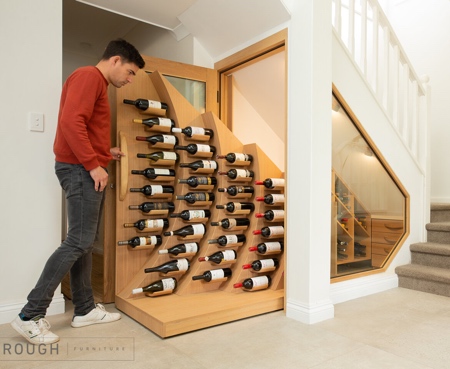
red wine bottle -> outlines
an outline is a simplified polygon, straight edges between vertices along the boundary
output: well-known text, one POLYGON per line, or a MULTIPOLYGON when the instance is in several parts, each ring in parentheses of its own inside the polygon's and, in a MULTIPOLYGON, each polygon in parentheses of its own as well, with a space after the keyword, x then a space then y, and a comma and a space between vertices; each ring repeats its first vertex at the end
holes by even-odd
POLYGON ((171 247, 167 249, 163 249, 158 251, 159 254, 170 254, 176 256, 180 254, 186 254, 184 253, 192 254, 196 254, 199 249, 199 245, 196 241, 191 243, 181 243, 171 247))
POLYGON ((262 276, 250 278, 245 279, 242 283, 236 283, 232 286, 235 288, 242 288, 249 291, 254 291, 259 290, 266 289, 270 286, 271 282, 271 277, 266 275, 262 276))
POLYGON ((232 164, 236 162, 249 162, 249 163, 253 162, 253 156, 249 154, 240 153, 236 153, 232 152, 225 155, 217 155, 216 158, 219 159, 224 159, 228 162, 232 164))
POLYGON ((249 213, 253 212, 255 208, 254 204, 250 202, 228 202, 227 204, 223 205, 216 205, 216 209, 225 209, 227 212, 232 213, 238 212, 242 210, 248 210, 249 213))
POLYGON ((281 178, 268 178, 262 181, 255 181, 255 185, 263 185, 268 189, 280 188, 284 188, 285 184, 285 179, 281 178))
POLYGON ((213 226, 220 226, 224 229, 231 230, 234 228, 243 226, 247 228, 250 224, 250 220, 246 218, 225 218, 218 222, 211 222, 210 225, 213 226))
POLYGON ((198 135, 209 136, 209 139, 213 137, 214 135, 214 131, 210 129, 205 128, 188 126, 189 127, 181 128, 172 128, 172 132, 177 133, 182 133, 188 137, 192 138, 194 136, 198 135))
POLYGON ((199 160, 189 163, 180 163, 179 167, 185 168, 189 168, 194 171, 200 170, 203 169, 208 169, 214 171, 216 171, 218 166, 217 167, 217 162, 213 160, 199 160))
POLYGON ((138 205, 129 205, 129 210, 140 210, 145 213, 151 214, 153 213, 158 214, 162 210, 168 210, 168 212, 173 212, 175 208, 175 206, 173 202, 144 202, 138 205))
POLYGON ((255 260, 251 263, 249 264, 245 264, 241 267, 244 269, 251 269, 258 272, 264 272, 271 271, 278 267, 279 263, 279 260, 275 258, 271 258, 273 259, 267 259, 255 260))
POLYGON ((160 160, 166 160, 170 161, 174 163, 178 161, 179 160, 179 156, 177 153, 168 151, 157 151, 159 152, 148 153, 150 154, 137 153, 137 158, 142 158, 149 159, 155 162, 157 162, 160 160))
POLYGON ((246 238, 245 234, 238 234, 236 235, 224 235, 220 236, 216 239, 212 239, 208 240, 208 244, 218 244, 223 247, 234 244, 240 243, 244 243, 246 242, 246 238))
POLYGON ((169 291, 173 291, 176 289, 177 285, 177 280, 174 278, 163 278, 165 279, 158 280, 146 286, 141 288, 137 288, 132 290, 132 294, 136 294, 144 292, 148 294, 152 294, 156 292, 169 291))
POLYGON ((249 247, 249 251, 255 251, 262 255, 278 254, 282 252, 284 248, 284 243, 283 241, 280 241, 276 242, 268 242, 260 243, 256 246, 253 246, 249 247))
POLYGON ((255 235, 260 235, 267 238, 278 237, 280 237, 284 235, 284 227, 282 226, 271 226, 267 227, 260 228, 262 229, 260 230, 254 230, 253 233, 255 235))
POLYGON ((163 218, 165 219, 141 219, 134 223, 125 223, 124 226, 126 228, 134 227, 140 230, 140 231, 149 230, 147 231, 162 229, 168 228, 169 224, 169 222, 167 218, 163 218))
POLYGON ((202 275, 197 275, 192 277, 193 280, 203 280, 206 282, 210 282, 218 279, 227 278, 231 276, 232 272, 230 268, 224 268, 222 269, 218 269, 205 271, 202 275))
POLYGON ((130 192, 140 192, 149 197, 156 196, 163 194, 173 194, 174 192, 174 188, 173 186, 161 185, 146 185, 140 188, 130 188, 130 192))
POLYGON ((204 153, 202 152, 210 153, 214 154, 216 152, 216 148, 213 146, 201 144, 188 144, 187 146, 183 146, 175 145, 174 148, 176 150, 184 150, 188 152, 189 154, 194 155, 198 153, 204 153))
POLYGON ((217 180, 215 177, 199 176, 190 176, 189 178, 185 179, 180 179, 179 178, 178 183, 184 184, 185 183, 189 185, 190 187, 195 188, 199 186, 200 185, 211 185, 215 186, 217 184, 217 180))
POLYGON ((142 175, 149 179, 155 179, 158 177, 167 177, 168 180, 175 177, 175 171, 172 169, 161 169, 147 168, 143 170, 132 170, 130 173, 138 175, 136 174, 142 175))
POLYGON ((178 200, 184 200, 190 204, 194 204, 199 201, 214 201, 215 199, 215 195, 214 193, 206 192, 190 192, 184 195, 177 195, 176 198, 178 200))
POLYGON ((240 194, 253 194, 254 192, 254 188, 251 186, 233 186, 235 185, 224 188, 218 188, 218 192, 225 192, 229 195, 232 196, 236 196, 240 194))
POLYGON ((265 218, 266 220, 271 222, 284 221, 285 215, 285 211, 283 210, 268 210, 263 213, 258 213, 254 215, 258 218, 265 218))
POLYGON ((139 141, 145 141, 152 145, 156 145, 159 143, 163 144, 167 144, 169 146, 171 145, 172 147, 178 144, 178 139, 176 136, 170 135, 157 134, 157 135, 150 136, 146 137, 142 136, 136 136, 136 140, 139 141))
POLYGON ((159 234, 155 236, 143 237, 134 237, 128 240, 124 241, 120 241, 119 240, 118 245, 128 245, 132 247, 133 248, 141 246, 158 246, 162 244, 162 238, 159 234))
POLYGON ((127 104, 133 105, 140 110, 146 111, 148 108, 165 109, 165 111, 168 107, 166 103, 147 99, 139 98, 135 100, 124 99, 122 103, 127 104))
POLYGON ((195 219, 201 219, 208 218, 212 215, 211 214, 210 210, 207 209, 203 210, 184 210, 179 213, 173 213, 169 216, 172 218, 177 218, 177 217, 182 219, 188 221, 195 219))
POLYGON ((235 250, 229 250, 219 251, 212 254, 208 256, 198 258, 198 261, 202 262, 205 261, 209 261, 216 264, 220 264, 236 260, 237 256, 237 254, 235 250))
POLYGON ((283 194, 268 194, 263 197, 256 197, 257 202, 258 201, 262 201, 269 205, 271 205, 284 204, 285 200, 285 195, 283 194))
POLYGON ((230 179, 237 180, 241 180, 249 178, 251 178, 254 176, 254 172, 250 170, 242 169, 231 169, 226 172, 222 171, 218 171, 219 176, 220 175, 227 175, 230 179))
POLYGON ((206 228, 204 224, 200 223, 198 224, 188 225, 174 231, 164 232, 164 236, 171 236, 176 235, 182 237, 184 237, 194 235, 203 236, 206 231, 206 228))
POLYGON ((172 260, 155 267, 143 269, 145 273, 158 272, 166 274, 169 272, 186 271, 189 269, 190 265, 189 260, 185 258, 181 258, 181 259, 172 260))

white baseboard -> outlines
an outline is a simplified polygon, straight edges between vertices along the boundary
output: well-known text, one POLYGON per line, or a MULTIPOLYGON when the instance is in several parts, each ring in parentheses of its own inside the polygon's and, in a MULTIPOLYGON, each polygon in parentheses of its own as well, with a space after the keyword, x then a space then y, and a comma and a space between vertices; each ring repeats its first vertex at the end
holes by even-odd
POLYGON ((334 316, 334 307, 330 300, 325 301, 312 305, 305 304, 293 301, 288 299, 286 306, 286 315, 287 317, 301 322, 307 324, 312 324, 316 323, 333 318, 334 316))
MULTIPOLYGON (((23 307, 26 303, 26 301, 20 303, 0 305, 0 324, 5 324, 11 322, 20 312, 23 307)), ((47 316, 55 315, 57 314, 61 314, 65 312, 65 300, 63 294, 59 294, 54 296, 52 301, 47 311, 47 316)))

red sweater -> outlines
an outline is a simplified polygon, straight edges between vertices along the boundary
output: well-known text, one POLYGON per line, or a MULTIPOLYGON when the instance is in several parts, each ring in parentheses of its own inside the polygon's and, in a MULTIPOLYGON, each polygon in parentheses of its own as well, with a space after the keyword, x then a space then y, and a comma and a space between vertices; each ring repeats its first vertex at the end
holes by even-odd
POLYGON ((99 166, 106 168, 112 157, 110 153, 110 110, 107 91, 108 82, 97 68, 92 66, 88 66, 77 69, 69 76, 62 89, 57 129, 53 148, 56 156, 56 161, 73 164, 82 164, 87 172, 99 166))

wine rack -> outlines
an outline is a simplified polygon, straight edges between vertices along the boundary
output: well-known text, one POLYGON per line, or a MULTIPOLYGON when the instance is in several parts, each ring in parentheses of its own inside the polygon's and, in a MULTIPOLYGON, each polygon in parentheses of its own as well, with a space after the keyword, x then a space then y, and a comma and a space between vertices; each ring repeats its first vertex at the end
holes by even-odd
POLYGON ((367 269, 371 269, 372 248, 371 229, 371 215, 365 208, 362 203, 346 183, 345 183, 333 169, 332 174, 332 196, 331 200, 332 204, 331 255, 331 278, 336 277, 367 269))
MULTIPOLYGON (((271 225, 281 225, 255 216, 256 213, 262 213, 270 207, 263 202, 257 202, 255 198, 274 191, 253 184, 255 179, 280 178, 283 174, 257 144, 242 144, 224 124, 211 112, 199 113, 189 103, 158 71, 150 74, 139 73, 132 85, 124 89, 118 89, 112 93, 119 144, 126 154, 117 165, 116 238, 116 307, 163 338, 284 308, 284 252, 269 257, 277 257, 279 264, 277 268, 266 273, 272 280, 268 289, 250 292, 232 286, 244 279, 263 275, 241 267, 257 259, 268 258, 247 249, 265 240, 259 235, 254 235, 252 231, 271 225), (193 155, 186 151, 167 148, 162 149, 137 140, 135 136, 147 136, 158 134, 159 128, 154 126, 151 130, 132 121, 142 114, 134 106, 123 104, 123 99, 143 98, 162 101, 168 105, 167 111, 157 112, 173 120, 176 128, 199 127, 211 129, 214 133, 212 138, 205 136, 190 138, 182 133, 170 133, 178 138, 178 145, 185 146, 191 143, 215 145, 217 155, 232 152, 249 154, 253 156, 251 164, 239 162, 231 164, 224 159, 218 159, 199 153, 193 155), (118 242, 147 234, 122 226, 143 218, 154 219, 163 217, 159 215, 147 215, 136 210, 129 210, 129 206, 142 203, 147 201, 160 202, 172 201, 175 205, 174 214, 186 210, 208 209, 211 213, 210 219, 189 220, 168 217, 169 227, 151 235, 177 230, 187 225, 199 223, 205 224, 207 230, 203 236, 163 236, 162 244, 154 247, 142 247, 118 246, 118 242), (137 153, 149 153, 162 150, 177 152, 180 160, 166 168, 175 170, 175 177, 155 182, 140 175, 131 175, 131 170, 142 170, 149 167, 160 168, 165 166, 154 166, 147 160, 136 157, 137 153), (133 295, 132 291, 165 277, 177 278, 177 287, 173 293, 149 298, 145 294, 133 295), (186 257, 191 265, 187 271, 163 274, 155 273, 145 273, 145 269, 160 265, 172 259, 186 257), (141 193, 130 193, 129 188, 141 188, 148 184, 175 186, 172 198, 147 198, 141 193), (215 205, 222 205, 232 201, 254 202, 255 210, 249 214, 229 214, 225 209, 216 209, 215 205), (198 241, 199 251, 194 255, 181 255, 160 254, 158 250, 167 249, 177 244, 198 241), (198 258, 207 256, 224 249, 234 249, 238 255, 235 261, 216 264, 206 261, 199 262, 198 258), (228 230, 209 224, 227 218, 248 217, 251 225, 238 230, 228 230), (178 183, 179 179, 202 175, 217 177, 217 186, 191 188, 187 183, 178 183), (214 193, 214 200, 193 204, 175 199, 177 195, 200 191, 214 193), (209 282, 191 279, 207 271, 221 268, 232 268, 232 276, 209 282), (233 186, 254 186, 254 194, 249 198, 234 198, 225 192, 219 192, 218 188, 233 186), (194 172, 189 168, 180 167, 180 163, 190 163, 198 160, 215 160, 218 165, 217 170, 201 170, 194 172), (245 234, 246 242, 221 247, 208 241, 230 234, 245 234), (232 179, 216 172, 242 168, 253 171, 254 175, 251 179, 232 179)), ((282 234, 279 239, 284 241, 282 234)))

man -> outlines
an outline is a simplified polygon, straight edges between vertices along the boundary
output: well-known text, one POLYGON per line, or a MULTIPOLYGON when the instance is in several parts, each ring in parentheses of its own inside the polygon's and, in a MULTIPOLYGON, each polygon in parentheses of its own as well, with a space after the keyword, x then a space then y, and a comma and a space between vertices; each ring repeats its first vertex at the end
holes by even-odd
POLYGON ((28 296, 28 301, 18 316, 10 325, 32 344, 50 344, 58 341, 59 337, 49 330, 50 325, 44 317, 56 289, 66 274, 70 271, 70 277, 74 316, 71 323, 72 327, 81 327, 93 324, 113 322, 120 319, 120 314, 106 312, 103 306, 94 303, 91 280, 93 242, 97 233, 104 195, 103 191, 108 181, 107 165, 111 159, 119 160, 123 154, 118 147, 110 148, 110 111, 107 90, 109 84, 119 88, 131 82, 138 70, 144 67, 145 62, 135 47, 124 40, 120 39, 109 42, 100 61, 96 66, 82 67, 73 72, 66 81, 62 90, 57 130, 54 145, 54 152, 56 157, 55 172, 67 198, 68 236, 49 258, 35 287, 28 296))

